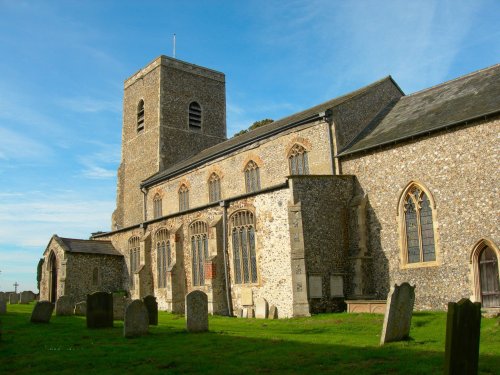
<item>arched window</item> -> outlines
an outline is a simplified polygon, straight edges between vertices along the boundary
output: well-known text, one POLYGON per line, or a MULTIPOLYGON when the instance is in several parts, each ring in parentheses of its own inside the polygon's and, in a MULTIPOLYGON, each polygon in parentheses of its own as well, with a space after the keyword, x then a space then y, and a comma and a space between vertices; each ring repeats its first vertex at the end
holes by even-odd
POLYGON ((92 280, 92 284, 93 286, 97 286, 99 282, 99 272, 97 267, 96 266, 93 270, 92 280))
POLYGON ((402 222, 403 248, 404 252, 403 261, 408 264, 416 263, 431 262, 436 261, 436 251, 434 230, 433 217, 433 208, 429 197, 420 186, 412 183, 406 190, 402 197, 402 222))
POLYGON ((158 194, 156 194, 153 199, 154 217, 155 219, 161 217, 162 215, 162 199, 160 195, 158 194))
POLYGON ((257 269, 255 243, 255 232, 254 215, 249 211, 238 211, 232 215, 230 220, 231 228, 233 254, 234 276, 236 284, 257 283, 257 269))
POLYGON ((500 280, 499 278, 500 270, 499 266, 500 252, 497 245, 490 239, 481 239, 474 247, 470 258, 473 268, 474 292, 475 302, 482 302, 482 307, 489 308, 496 308, 500 307, 500 280))
POLYGON ((130 276, 131 284, 133 287, 134 283, 134 273, 139 269, 140 261, 140 242, 139 237, 135 236, 135 237, 130 238, 128 242, 130 265, 130 276))
POLYGON ((309 174, 308 159, 308 154, 305 148, 299 144, 295 144, 291 149, 289 153, 289 163, 290 175, 305 175, 309 174))
POLYGON ((201 129, 202 119, 202 110, 200 104, 196 102, 191 102, 189 106, 189 128, 192 130, 197 130, 201 129))
POLYGON ((191 250, 192 260, 192 286, 202 286, 205 282, 204 267, 205 261, 208 257, 208 225, 202 221, 196 221, 190 225, 191 250))
POLYGON ((168 238, 168 233, 166 229, 160 229, 156 234, 157 263, 158 275, 158 288, 167 288, 167 270, 171 265, 172 261, 171 252, 171 247, 170 242, 168 238))
POLYGON ((244 170, 245 175, 245 179, 246 191, 249 192, 254 192, 260 190, 260 179, 259 168, 257 164, 253 161, 252 160, 247 163, 247 164, 244 170))
POLYGON ((188 187, 184 184, 182 184, 178 191, 179 197, 179 211, 183 211, 189 209, 189 191, 188 187))
POLYGON ((220 200, 221 198, 221 194, 220 179, 218 175, 216 173, 212 173, 210 177, 208 182, 209 188, 209 202, 216 202, 220 200))
POLYGON ((139 132, 143 130, 144 128, 144 101, 141 99, 138 104, 137 109, 137 132, 139 132))

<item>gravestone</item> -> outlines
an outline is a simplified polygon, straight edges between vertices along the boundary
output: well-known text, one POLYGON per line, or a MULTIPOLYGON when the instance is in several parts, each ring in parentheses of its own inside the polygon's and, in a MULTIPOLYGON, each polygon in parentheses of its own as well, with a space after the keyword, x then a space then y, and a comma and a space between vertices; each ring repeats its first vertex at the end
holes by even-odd
POLYGON ((139 336, 144 335, 148 333, 149 317, 149 313, 144 302, 140 300, 134 300, 128 304, 125 310, 124 325, 124 337, 130 338, 139 336))
POLYGON ((0 292, 0 301, 5 300, 3 301, 7 301, 8 300, 7 296, 5 292, 0 292))
POLYGON ((7 310, 7 301, 6 301, 2 299, 1 301, 0 299, 0 314, 6 314, 7 310))
POLYGON ((126 306, 129 301, 126 297, 120 294, 113 294, 113 319, 116 320, 124 320, 126 306))
POLYGON ((75 304, 74 313, 74 315, 81 316, 86 316, 86 301, 82 301, 75 304))
POLYGON ((396 285, 390 290, 387 301, 387 304, 381 338, 380 345, 388 342, 399 341, 409 338, 410 327, 415 298, 415 287, 405 282, 400 285, 401 286, 396 285))
POLYGON ((271 305, 271 306, 269 310, 269 314, 268 318, 271 319, 276 319, 278 318, 278 314, 277 307, 275 305, 271 305))
POLYGON ((243 310, 240 308, 238 308, 234 310, 234 315, 239 318, 243 317, 242 316, 243 310))
POLYGON ((31 302, 35 300, 35 294, 31 291, 23 291, 20 295, 20 303, 22 304, 26 304, 31 302))
POLYGON ((256 305, 255 314, 256 318, 262 319, 266 319, 268 318, 269 308, 267 300, 261 297, 256 300, 256 305))
POLYGON ((185 305, 186 327, 189 332, 201 332, 208 331, 208 298, 206 294, 201 291, 191 291, 186 297, 185 305))
POLYGON ((20 297, 18 293, 11 293, 9 296, 9 304, 17 304, 19 303, 19 299, 20 297))
POLYGON ((148 311, 149 317, 149 324, 152 325, 158 325, 158 304, 155 297, 150 295, 149 295, 145 297, 144 296, 143 301, 148 311))
POLYGON ((57 299, 55 307, 56 312, 56 316, 66 316, 73 315, 74 311, 74 305, 70 296, 62 296, 57 299))
POLYGON ((86 314, 87 328, 102 328, 113 327, 113 298, 111 293, 103 292, 97 292, 87 295, 87 312, 86 314))
POLYGON ((444 375, 460 375, 477 374, 478 370, 479 347, 480 341, 481 304, 477 302, 473 304, 469 299, 463 298, 458 303, 448 302, 447 322, 445 352, 445 358, 444 375))
POLYGON ((35 304, 31 317, 31 322, 36 323, 49 323, 51 317, 54 309, 54 304, 48 301, 39 301, 35 304))

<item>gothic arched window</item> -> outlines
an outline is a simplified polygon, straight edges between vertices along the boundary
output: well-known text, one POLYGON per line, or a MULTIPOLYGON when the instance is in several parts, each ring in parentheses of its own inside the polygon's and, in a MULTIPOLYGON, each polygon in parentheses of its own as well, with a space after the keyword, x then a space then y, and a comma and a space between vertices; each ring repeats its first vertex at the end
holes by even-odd
POLYGON ((253 213, 249 211, 244 210, 242 211, 238 211, 232 215, 230 219, 232 242, 234 273, 235 284, 240 284, 257 283, 257 268, 255 242, 255 226, 253 213))
POLYGON ((161 229, 157 231, 155 239, 156 240, 157 258, 157 262, 158 288, 167 288, 167 270, 171 265, 172 260, 171 253, 171 249, 170 242, 168 238, 168 233, 166 229, 161 229))
POLYGON ((139 237, 135 236, 135 237, 130 238, 128 242, 129 257, 130 263, 130 276, 131 284, 133 287, 134 281, 134 273, 139 269, 140 261, 140 242, 139 237))
POLYGON ((215 173, 212 173, 208 181, 209 189, 209 202, 216 202, 220 200, 221 198, 221 187, 220 180, 219 176, 215 173))
POLYGON ((295 144, 291 149, 288 157, 289 161, 289 165, 290 175, 305 175, 309 174, 308 159, 308 154, 305 148, 299 144, 295 144))
POLYGON ((189 209, 189 191, 188 187, 184 184, 182 184, 178 191, 179 197, 179 211, 183 211, 189 209))
POLYGON ((158 194, 156 194, 153 199, 154 217, 155 219, 161 217, 162 215, 162 199, 160 195, 158 194))
POLYGON ((202 109, 199 103, 194 101, 190 103, 189 108, 189 128, 192 130, 197 130, 201 129, 202 121, 202 109))
POLYGON ((259 168, 257 164, 252 160, 247 163, 247 164, 244 170, 245 176, 246 193, 247 192, 254 192, 260 190, 260 177, 259 168))
POLYGON ((141 99, 138 104, 137 109, 137 132, 139 132, 144 129, 144 100, 141 99))
POLYGON ((404 263, 410 264, 414 263, 431 262, 436 261, 436 249, 433 218, 433 206, 427 193, 419 186, 415 184, 411 184, 402 197, 402 226, 403 259, 404 263))
POLYGON ((202 221, 196 221, 190 225, 189 229, 191 241, 192 270, 192 286, 203 286, 205 282, 204 266, 205 262, 208 258, 208 225, 202 221))

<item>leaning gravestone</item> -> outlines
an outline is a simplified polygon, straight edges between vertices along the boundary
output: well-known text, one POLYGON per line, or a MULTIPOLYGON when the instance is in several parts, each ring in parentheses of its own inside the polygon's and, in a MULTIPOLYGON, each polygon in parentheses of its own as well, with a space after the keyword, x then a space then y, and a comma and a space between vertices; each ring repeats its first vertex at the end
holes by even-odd
POLYGON ((95 292, 95 293, 87 295, 87 310, 86 314, 87 328, 100 328, 113 327, 113 299, 111 293, 103 292, 95 292))
POLYGON ((155 297, 150 295, 147 296, 143 298, 143 300, 148 311, 149 317, 149 324, 152 325, 158 325, 158 304, 155 297))
POLYGON ((0 300, 0 314, 6 314, 7 310, 7 303, 4 299, 0 300))
POLYGON ((49 322, 53 312, 54 308, 54 304, 48 301, 40 301, 36 303, 32 312, 31 318, 31 322, 36 323, 47 323, 49 322))
POLYGON ((75 304, 74 313, 74 315, 81 316, 86 316, 86 301, 82 301, 75 304))
POLYGON ((480 337, 481 307, 480 303, 473 303, 468 299, 464 298, 457 303, 450 302, 448 305, 446 337, 445 352, 445 364, 444 375, 460 375, 477 374, 478 370, 478 364, 480 337))
POLYGON ((62 296, 57 299, 55 308, 56 312, 56 316, 64 316, 73 315, 74 311, 74 305, 70 296, 62 296))
POLYGON ((267 300, 261 297, 256 300, 256 302, 255 317, 261 319, 266 319, 268 318, 269 308, 267 300))
POLYGON ((411 322, 415 298, 415 287, 405 282, 400 285, 401 286, 396 285, 390 290, 387 301, 387 305, 385 314, 383 328, 380 343, 382 345, 388 342, 396 341, 400 341, 408 338, 409 336, 411 322))
POLYGON ((126 297, 120 294, 113 294, 113 319, 116 320, 124 320, 125 310, 128 300, 126 297))
POLYGON ((275 305, 271 305, 271 306, 269 310, 269 319, 276 319, 278 318, 278 314, 277 307, 275 305))
POLYGON ((200 291, 192 291, 191 293, 187 294, 185 304, 186 327, 189 332, 201 332, 208 331, 208 297, 204 292, 200 291))
POLYGON ((128 304, 125 310, 124 325, 124 337, 130 338, 139 336, 144 335, 148 333, 149 317, 148 309, 146 307, 143 301, 139 300, 134 300, 129 304, 128 304))
POLYGON ((11 293, 9 297, 9 304, 18 304, 19 302, 20 295, 17 293, 11 293))

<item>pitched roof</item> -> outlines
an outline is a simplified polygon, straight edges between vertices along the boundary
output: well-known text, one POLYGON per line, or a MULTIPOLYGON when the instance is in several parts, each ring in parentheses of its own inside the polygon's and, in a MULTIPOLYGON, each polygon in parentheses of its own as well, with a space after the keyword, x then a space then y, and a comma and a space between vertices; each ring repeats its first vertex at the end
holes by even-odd
POLYGON ((379 115, 348 145, 337 156, 343 156, 406 139, 465 122, 496 113, 500 111, 500 63, 493 66, 415 93, 410 95, 401 97, 394 105, 379 115))
POLYGON ((397 86, 392 77, 388 76, 369 85, 347 94, 325 102, 300 112, 294 114, 235 137, 203 150, 197 154, 180 162, 165 170, 161 171, 142 182, 141 186, 150 186, 157 182, 167 179, 190 169, 198 164, 206 162, 243 147, 254 142, 293 127, 320 119, 320 114, 357 96, 365 93, 376 88, 385 82, 390 81, 397 86))
POLYGON ((116 250, 110 241, 90 240, 75 239, 65 238, 54 236, 54 237, 61 245, 61 242, 66 251, 73 253, 85 253, 89 254, 102 255, 123 256, 120 252, 116 250))

